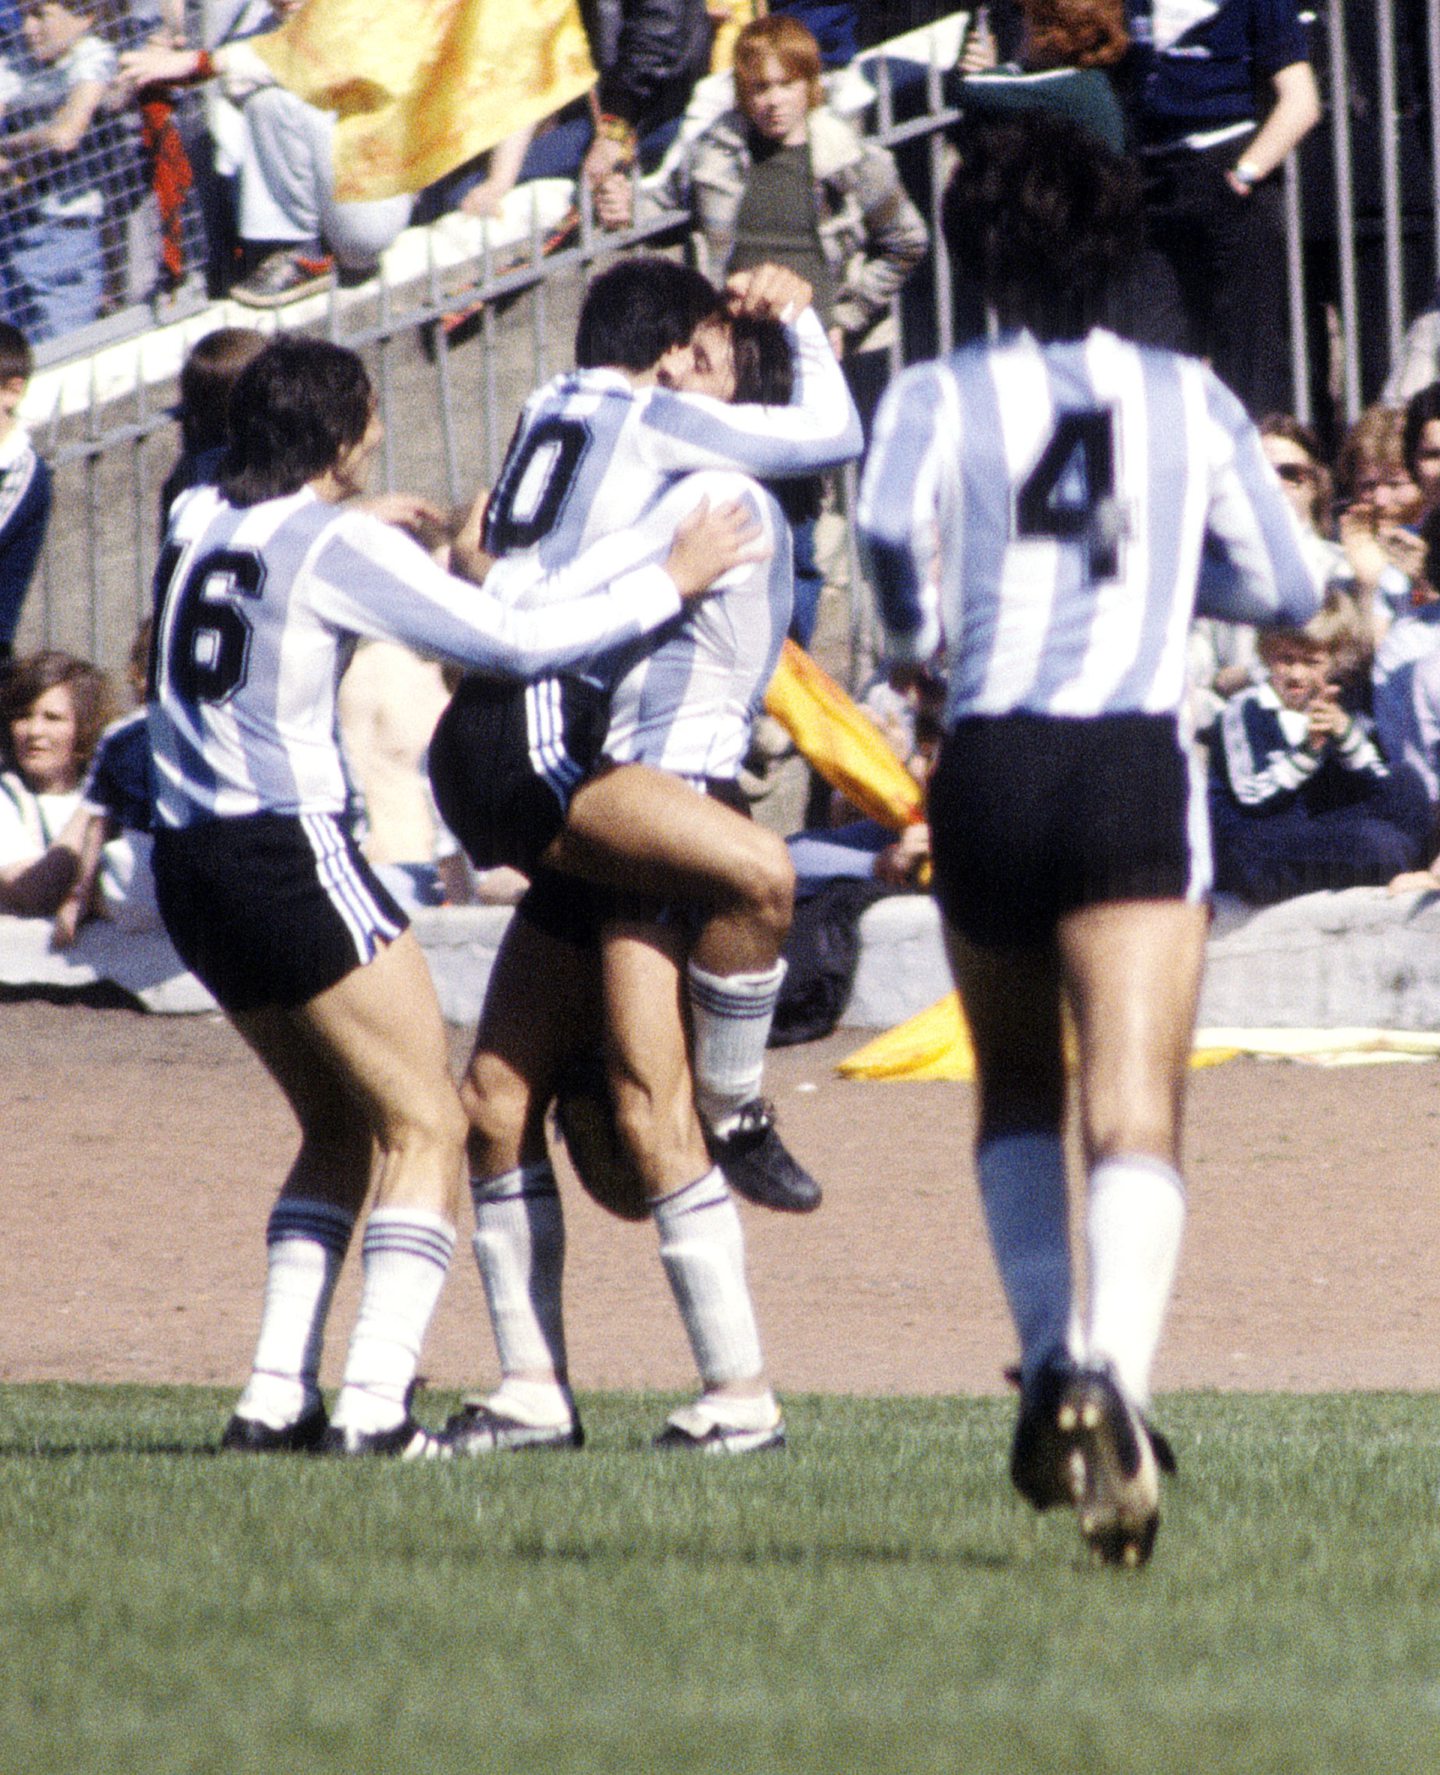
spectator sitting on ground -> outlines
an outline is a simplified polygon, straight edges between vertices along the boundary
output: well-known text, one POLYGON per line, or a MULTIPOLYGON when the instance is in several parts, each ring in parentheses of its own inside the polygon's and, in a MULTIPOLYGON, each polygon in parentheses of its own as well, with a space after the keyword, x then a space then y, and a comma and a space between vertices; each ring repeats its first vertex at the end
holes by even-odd
POLYGON ((252 328, 222 327, 204 336, 188 353, 180 374, 178 415, 181 431, 181 453, 163 484, 160 502, 160 531, 163 538, 172 504, 187 488, 215 481, 228 439, 228 403, 230 391, 242 371, 267 343, 264 335, 252 328))
POLYGON ((44 541, 51 503, 51 475, 18 417, 33 365, 28 344, 18 328, 0 321, 0 674, 8 664, 23 605, 44 541))
POLYGON ((73 842, 77 857, 76 879, 56 910, 52 941, 56 950, 70 947, 87 917, 102 917, 132 932, 161 929, 152 868, 154 791, 145 697, 152 624, 148 617, 138 627, 127 662, 128 685, 136 706, 102 732, 81 787, 79 812, 67 842, 73 842))
POLYGON ((1400 610, 1377 650, 1372 671, 1372 706, 1378 737, 1387 757, 1405 762, 1424 781, 1432 807, 1440 808, 1440 601, 1432 590, 1440 574, 1440 513, 1432 513, 1423 526, 1422 538, 1426 547, 1425 572, 1412 585, 1410 598, 1400 610))
POLYGON ((0 912, 45 918, 53 915, 75 882, 83 818, 80 785, 112 706, 106 675, 87 663, 60 651, 47 650, 18 661, 0 692, 0 729, 7 746, 7 764, 0 776, 0 912))
POLYGON ((88 324, 100 314, 104 292, 102 241, 104 199, 98 170, 86 153, 87 140, 116 66, 114 50, 96 33, 109 0, 26 0, 21 12, 26 59, 16 64, 0 63, 0 318, 22 329, 33 343, 45 341, 88 324))
POLYGON ((1258 645, 1269 680, 1227 702, 1220 718, 1210 793, 1216 888, 1262 905, 1307 892, 1386 883, 1421 860, 1428 849, 1432 813, 1422 782, 1403 763, 1388 767, 1360 715, 1346 708, 1341 689, 1364 651, 1363 624, 1351 600, 1332 593, 1321 613, 1301 630, 1261 630, 1258 645))

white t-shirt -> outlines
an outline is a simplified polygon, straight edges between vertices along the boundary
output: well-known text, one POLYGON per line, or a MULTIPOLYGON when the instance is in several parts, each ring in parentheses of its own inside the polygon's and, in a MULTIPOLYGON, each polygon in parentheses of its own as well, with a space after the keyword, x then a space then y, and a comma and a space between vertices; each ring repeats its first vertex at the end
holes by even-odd
POLYGON ((0 869, 39 859, 58 837, 81 803, 80 788, 64 792, 35 794, 16 771, 0 772, 0 869))

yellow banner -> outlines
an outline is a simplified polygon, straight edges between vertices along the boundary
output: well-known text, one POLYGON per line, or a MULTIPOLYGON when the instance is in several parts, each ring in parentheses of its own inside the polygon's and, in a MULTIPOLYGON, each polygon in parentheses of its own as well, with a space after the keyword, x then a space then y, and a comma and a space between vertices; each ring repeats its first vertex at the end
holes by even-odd
POLYGON ((863 813, 894 832, 923 817, 923 792, 868 715, 793 640, 786 640, 776 672, 765 695, 765 709, 788 731, 800 751, 826 782, 840 791, 863 813))
POLYGON ((576 0, 309 0, 276 31, 250 40, 284 87, 315 107, 339 114, 335 145, 335 195, 339 201, 361 201, 418 191, 517 130, 542 119, 592 87, 596 77, 576 0))

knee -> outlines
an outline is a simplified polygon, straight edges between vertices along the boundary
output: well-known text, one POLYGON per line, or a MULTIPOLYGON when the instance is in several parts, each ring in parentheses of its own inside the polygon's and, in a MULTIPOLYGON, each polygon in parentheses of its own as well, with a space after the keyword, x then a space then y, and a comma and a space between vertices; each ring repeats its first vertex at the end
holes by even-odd
POLYGON ((1155 1157, 1173 1166, 1178 1164, 1179 1128, 1178 1105, 1173 1095, 1157 1088, 1146 1091, 1135 1089, 1116 1099, 1087 1106, 1084 1118, 1084 1141, 1087 1160, 1091 1165, 1130 1154, 1155 1157))
POLYGON ((493 1056, 475 1055, 460 1087, 459 1098, 472 1151, 478 1147, 517 1149, 523 1140, 531 1112, 531 1094, 523 1079, 493 1056))
POLYGON ((791 926, 794 906, 795 873, 788 849, 783 839, 763 827, 755 826, 749 835, 751 839, 745 877, 747 900, 753 916, 779 941, 783 941, 791 926))
POLYGON ((435 1080, 429 1089, 411 1091, 407 1096, 402 1113, 376 1132, 383 1153, 431 1152, 448 1161, 452 1154, 457 1167, 463 1153, 468 1129, 466 1114, 449 1078, 435 1080))

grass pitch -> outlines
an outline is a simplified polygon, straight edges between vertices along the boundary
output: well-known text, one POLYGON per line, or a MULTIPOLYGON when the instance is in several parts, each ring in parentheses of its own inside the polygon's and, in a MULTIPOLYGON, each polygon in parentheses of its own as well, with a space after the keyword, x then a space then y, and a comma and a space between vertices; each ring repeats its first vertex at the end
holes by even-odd
POLYGON ((325 1772, 762 1772, 768 1775, 1039 1771, 1434 1775, 1440 1752, 1440 1397, 1175 1395, 1157 1413, 1180 1455, 1153 1565, 1140 1575, 1091 1568, 1068 1513, 1034 1518, 1004 1481, 1012 1409, 1003 1401, 789 1399, 790 1450, 727 1464, 648 1450, 667 1402, 652 1396, 595 1396, 583 1402, 591 1445, 581 1454, 524 1454, 438 1467, 210 1458, 231 1397, 197 1389, 0 1388, 0 1771, 12 1775, 129 1771, 285 1775, 325 1772))

